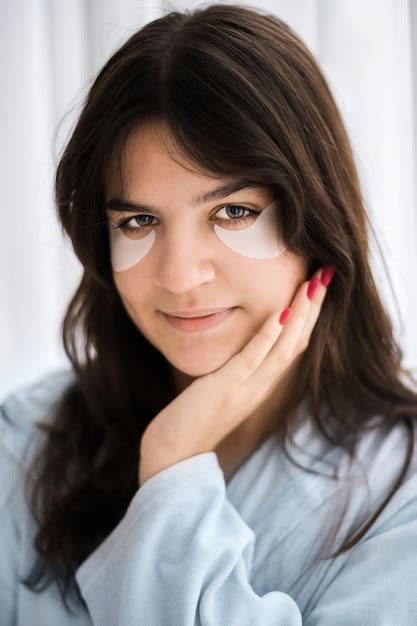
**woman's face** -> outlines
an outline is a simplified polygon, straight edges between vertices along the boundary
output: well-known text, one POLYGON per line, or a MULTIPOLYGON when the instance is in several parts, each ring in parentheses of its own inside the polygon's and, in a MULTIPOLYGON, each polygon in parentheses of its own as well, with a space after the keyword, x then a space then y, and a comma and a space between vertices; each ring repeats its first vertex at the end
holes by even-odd
MULTIPOLYGON (((298 285, 307 278, 307 260, 284 250, 284 246, 272 257, 264 259, 265 231, 256 231, 261 254, 254 258, 249 237, 245 243, 243 231, 254 224, 258 218, 245 209, 260 213, 276 199, 268 187, 246 187, 222 198, 212 199, 196 206, 191 205, 194 198, 228 183, 231 179, 212 178, 186 170, 176 160, 192 169, 192 164, 176 151, 166 132, 154 132, 163 128, 143 126, 130 137, 127 148, 126 197, 124 201, 152 206, 154 210, 121 211, 107 208, 109 226, 114 226, 129 218, 129 227, 138 230, 129 233, 115 230, 116 238, 111 239, 114 280, 125 309, 136 326, 181 376, 197 377, 218 369, 243 347, 271 314, 290 304, 298 285), (172 327, 163 313, 225 307, 233 309, 224 320, 207 329, 189 333, 172 327), (247 217, 233 226, 232 221, 247 217)), ((106 181, 106 203, 114 198, 111 175, 106 181)))

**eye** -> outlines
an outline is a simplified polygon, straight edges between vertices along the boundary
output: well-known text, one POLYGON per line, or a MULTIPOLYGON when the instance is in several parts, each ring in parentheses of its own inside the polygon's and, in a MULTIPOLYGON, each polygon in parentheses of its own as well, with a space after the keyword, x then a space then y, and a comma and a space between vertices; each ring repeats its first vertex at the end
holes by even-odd
POLYGON ((153 224, 145 223, 146 224, 136 223, 138 227, 128 226, 129 222, 136 220, 140 220, 145 218, 156 219, 154 216, 146 214, 139 214, 132 217, 122 220, 118 224, 111 226, 114 228, 120 228, 124 232, 136 232, 148 228, 149 226, 153 226, 153 224))
POLYGON ((217 213, 217 215, 219 211, 225 211, 227 212, 231 209, 238 209, 238 212, 246 211, 247 215, 241 216, 232 211, 232 219, 226 219, 220 218, 220 221, 227 225, 227 227, 237 228, 243 224, 247 224, 255 219, 255 216, 259 214, 259 212, 252 209, 248 209, 244 207, 239 204, 227 204, 223 207, 221 207, 217 213))
MULTIPOLYGON (((238 205, 229 204, 219 208, 216 213, 216 217, 222 211, 226 211, 226 215, 231 212, 233 214, 228 219, 220 217, 221 218, 215 218, 228 228, 237 228, 242 225, 247 225, 250 221, 251 223, 260 212, 238 205), (246 215, 240 215, 246 212, 246 215)), ((111 226, 114 228, 119 228, 125 233, 137 233, 140 231, 145 231, 156 224, 148 223, 152 220, 156 219, 153 215, 145 214, 137 214, 139 215, 132 216, 120 221, 117 225, 111 226), (136 226, 129 225, 129 222, 136 223, 136 226), (139 223, 143 220, 148 222, 147 223, 139 223)))

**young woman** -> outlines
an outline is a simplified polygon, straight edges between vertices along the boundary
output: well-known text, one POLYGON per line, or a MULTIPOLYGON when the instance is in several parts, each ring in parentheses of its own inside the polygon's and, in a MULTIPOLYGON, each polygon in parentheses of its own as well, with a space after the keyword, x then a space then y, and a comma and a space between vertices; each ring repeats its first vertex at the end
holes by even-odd
POLYGON ((2 407, 0 559, 1 625, 190 626, 290 626, 415 625, 417 621, 417 468, 415 451, 417 403, 416 383, 400 364, 402 356, 370 268, 368 244, 369 225, 352 154, 342 119, 316 61, 293 31, 277 18, 243 6, 212 5, 192 11, 171 13, 144 26, 111 57, 96 78, 56 171, 56 206, 62 226, 85 270, 63 322, 63 343, 73 366, 8 395, 2 407))

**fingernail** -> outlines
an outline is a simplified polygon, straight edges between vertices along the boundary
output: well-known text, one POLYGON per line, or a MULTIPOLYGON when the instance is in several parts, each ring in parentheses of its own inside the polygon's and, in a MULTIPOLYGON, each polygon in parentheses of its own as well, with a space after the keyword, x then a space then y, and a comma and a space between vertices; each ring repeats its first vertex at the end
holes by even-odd
POLYGON ((321 281, 323 285, 327 288, 331 281, 335 273, 335 268, 332 266, 326 266, 323 271, 321 275, 321 281))
POLYGON ((282 325, 284 325, 287 320, 288 320, 292 313, 292 309, 287 307, 282 312, 279 319, 279 323, 282 325))
POLYGON ((320 283, 319 279, 315 277, 311 279, 308 286, 307 295, 310 300, 313 300, 315 294, 320 283))

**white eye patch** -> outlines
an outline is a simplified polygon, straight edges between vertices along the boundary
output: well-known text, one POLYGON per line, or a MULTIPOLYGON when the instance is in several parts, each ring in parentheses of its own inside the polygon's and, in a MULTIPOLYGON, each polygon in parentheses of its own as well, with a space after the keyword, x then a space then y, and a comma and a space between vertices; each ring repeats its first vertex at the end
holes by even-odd
MULTIPOLYGON (((280 234, 279 222, 276 210, 276 202, 273 202, 260 213, 248 228, 232 230, 214 224, 214 231, 220 241, 230 249, 243 256, 254 259, 268 259, 281 255, 286 249, 281 241, 280 234)), ((111 258, 113 270, 117 272, 124 271, 131 268, 144 258, 151 249, 156 238, 156 234, 154 229, 141 239, 131 239, 124 234, 121 229, 110 225, 109 230, 111 258)))
POLYGON ((221 241, 228 247, 239 254, 243 256, 255 259, 268 259, 278 256, 286 250, 280 240, 280 231, 276 208, 276 202, 273 202, 261 212, 250 226, 242 230, 231 230, 225 229, 216 224, 214 226, 214 230, 221 241))
POLYGON ((112 268, 116 272, 128 270, 142 260, 151 249, 156 238, 155 230, 153 230, 141 239, 135 240, 128 237, 122 232, 121 228, 114 227, 109 224, 110 247, 112 268))

